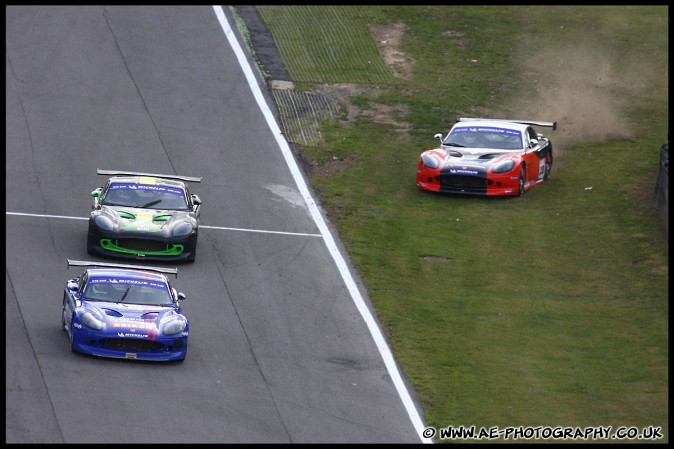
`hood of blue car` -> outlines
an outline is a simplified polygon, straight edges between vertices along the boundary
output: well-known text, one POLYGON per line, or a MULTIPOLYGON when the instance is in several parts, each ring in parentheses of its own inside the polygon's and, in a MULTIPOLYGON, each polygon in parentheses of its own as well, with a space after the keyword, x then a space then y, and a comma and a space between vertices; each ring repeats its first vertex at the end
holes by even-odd
POLYGON ((117 303, 102 302, 98 303, 87 302, 84 308, 106 323, 106 332, 113 334, 118 332, 119 336, 149 336, 156 335, 159 331, 161 321, 170 315, 178 315, 176 311, 171 307, 117 303))

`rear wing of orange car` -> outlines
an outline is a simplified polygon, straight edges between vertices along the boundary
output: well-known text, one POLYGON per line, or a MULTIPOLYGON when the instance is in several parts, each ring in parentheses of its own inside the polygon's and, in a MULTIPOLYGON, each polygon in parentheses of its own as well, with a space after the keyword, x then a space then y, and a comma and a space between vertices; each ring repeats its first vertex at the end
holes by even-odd
POLYGON ((468 121, 480 121, 484 120, 493 121, 499 121, 515 123, 552 128, 552 130, 555 130, 557 126, 557 122, 536 121, 528 120, 509 120, 501 119, 479 118, 470 118, 462 117, 457 119, 457 121, 465 122, 468 121))

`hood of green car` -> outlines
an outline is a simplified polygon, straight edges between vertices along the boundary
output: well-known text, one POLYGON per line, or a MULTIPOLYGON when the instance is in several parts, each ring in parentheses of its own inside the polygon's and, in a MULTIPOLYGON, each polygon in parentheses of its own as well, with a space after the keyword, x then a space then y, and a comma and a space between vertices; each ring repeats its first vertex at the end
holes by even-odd
POLYGON ((118 213, 121 219, 120 222, 120 229, 126 231, 151 232, 160 232, 172 218, 172 214, 159 210, 130 211, 124 210, 118 210, 118 213))

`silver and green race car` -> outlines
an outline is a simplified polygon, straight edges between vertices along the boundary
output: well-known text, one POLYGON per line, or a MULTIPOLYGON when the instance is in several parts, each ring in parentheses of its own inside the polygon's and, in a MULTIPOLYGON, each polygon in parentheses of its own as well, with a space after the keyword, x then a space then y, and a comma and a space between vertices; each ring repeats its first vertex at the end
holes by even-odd
POLYGON ((92 191, 93 203, 89 223, 87 246, 87 253, 114 257, 141 260, 194 261, 196 254, 201 200, 199 196, 190 192, 187 182, 201 182, 202 177, 192 177, 108 170, 97 169, 97 174, 111 176, 105 185, 92 191))

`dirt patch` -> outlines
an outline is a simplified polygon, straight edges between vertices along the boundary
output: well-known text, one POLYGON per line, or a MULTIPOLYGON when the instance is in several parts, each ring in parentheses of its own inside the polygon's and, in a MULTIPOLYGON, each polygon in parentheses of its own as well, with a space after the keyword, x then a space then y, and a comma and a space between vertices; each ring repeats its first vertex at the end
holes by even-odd
POLYGON ((331 159, 320 164, 314 161, 307 165, 309 176, 328 177, 338 173, 340 173, 348 168, 352 165, 351 156, 345 159, 334 157, 331 159))
POLYGON ((379 90, 367 87, 360 86, 353 84, 325 84, 317 87, 314 92, 327 97, 336 102, 346 112, 340 121, 346 126, 352 125, 358 118, 367 117, 369 121, 376 123, 392 126, 396 132, 407 133, 411 130, 411 125, 404 121, 404 117, 408 112, 408 107, 406 104, 388 105, 376 103, 371 103, 370 108, 365 109, 354 106, 350 100, 350 97, 366 93, 377 97, 379 90))
POLYGON ((423 256, 422 259, 426 261, 439 263, 443 263, 448 262, 448 259, 444 258, 445 257, 431 256, 423 256))
MULTIPOLYGON (((408 135, 412 125, 403 120, 408 112, 407 105, 398 105, 372 104, 367 108, 359 108, 350 101, 351 97, 365 93, 376 97, 378 93, 378 88, 342 83, 340 84, 325 84, 317 86, 312 92, 318 95, 323 95, 338 105, 344 112, 340 120, 346 126, 352 126, 360 117, 372 122, 390 126, 397 132, 408 135)), ((413 76, 412 69, 414 62, 413 58, 400 50, 399 46, 406 27, 404 23, 400 22, 390 25, 369 24, 368 27, 379 50, 381 57, 396 77, 407 80, 411 80, 413 76)), ((277 67, 283 62, 278 52, 266 51, 260 55, 263 65, 277 67), (270 58, 273 53, 276 58, 270 58), (274 63, 278 58, 279 62, 274 63)), ((272 76, 270 86, 272 90, 291 90, 295 88, 293 82, 284 77, 277 79, 272 76)), ((261 21, 256 17, 251 18, 252 10, 244 8, 243 11, 250 14, 245 16, 247 24, 254 27, 260 25, 261 21)), ((329 171, 342 170, 345 165, 340 163, 327 163, 324 171, 331 167, 329 171)), ((312 171, 318 173, 322 171, 312 167, 312 171)), ((255 35, 261 30, 257 30, 251 35, 255 35)))
POLYGON ((353 105, 349 99, 350 97, 362 94, 368 92, 372 92, 372 89, 354 84, 344 83, 339 84, 325 84, 317 86, 314 90, 315 93, 328 97, 337 103, 346 113, 343 119, 343 123, 348 125, 353 124, 360 113, 360 111, 357 107, 353 105))
POLYGON ((401 51, 399 47, 401 39, 406 27, 404 23, 400 22, 390 25, 368 24, 368 27, 376 43, 383 60, 389 67, 392 71, 394 76, 402 79, 409 80, 413 79, 412 67, 415 61, 413 57, 401 51))
MULTIPOLYGON (((406 105, 398 105, 394 106, 381 104, 374 104, 368 109, 360 109, 352 104, 349 98, 366 92, 376 95, 377 89, 368 88, 351 84, 336 84, 332 85, 324 85, 319 88, 318 92, 331 98, 339 104, 346 112, 343 121, 345 125, 352 125, 357 118, 366 117, 373 122, 392 126, 396 132, 407 133, 411 130, 411 125, 403 120, 408 111, 406 105)), ((415 59, 400 50, 399 46, 406 27, 404 23, 400 22, 391 25, 367 24, 378 48, 382 59, 396 77, 410 81, 413 77, 412 67, 415 59)))
POLYGON ((408 134, 411 129, 411 125, 407 122, 403 121, 401 117, 407 114, 409 107, 405 104, 399 104, 394 106, 382 104, 373 104, 371 109, 365 110, 361 112, 361 116, 370 117, 372 122, 391 126, 396 132, 408 134))
POLYGON ((460 47, 464 47, 465 45, 465 40, 461 39, 464 35, 465 34, 458 32, 449 30, 442 33, 443 36, 454 38, 458 38, 453 41, 454 43, 460 47))
MULTIPOLYGON (((365 93, 377 95, 377 89, 368 88, 351 84, 320 85, 318 92, 331 98, 339 104, 346 113, 342 121, 347 126, 351 125, 359 118, 365 117, 372 122, 391 126, 397 132, 407 134, 411 129, 411 125, 403 120, 408 111, 407 105, 397 105, 373 104, 367 109, 361 109, 352 104, 350 97, 365 93)), ((405 24, 401 22, 390 25, 369 24, 368 27, 375 41, 383 60, 392 71, 395 76, 402 79, 409 80, 413 78, 412 68, 415 61, 412 57, 399 49, 400 42, 406 28, 405 24)))

